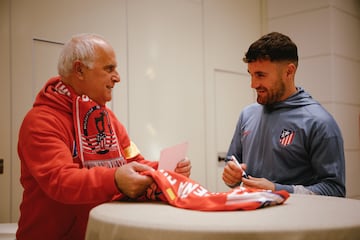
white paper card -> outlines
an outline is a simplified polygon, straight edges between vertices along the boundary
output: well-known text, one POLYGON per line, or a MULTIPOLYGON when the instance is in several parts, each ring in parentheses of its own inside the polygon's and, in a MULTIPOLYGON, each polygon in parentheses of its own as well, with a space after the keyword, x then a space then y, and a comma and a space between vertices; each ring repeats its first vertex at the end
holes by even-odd
POLYGON ((188 146, 188 142, 184 142, 164 149, 160 151, 160 157, 158 169, 162 169, 167 170, 174 171, 178 162, 182 160, 186 157, 188 146))

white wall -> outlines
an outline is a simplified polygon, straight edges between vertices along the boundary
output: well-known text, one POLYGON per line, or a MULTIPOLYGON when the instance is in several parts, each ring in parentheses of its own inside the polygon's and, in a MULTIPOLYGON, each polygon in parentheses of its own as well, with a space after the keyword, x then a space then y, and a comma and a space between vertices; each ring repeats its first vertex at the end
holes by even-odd
POLYGON ((0 158, 4 160, 4 164, 3 167, 4 173, 0 175, 0 190, 1 194, 0 201, 0 222, 9 221, 11 214, 11 196, 10 192, 11 186, 11 147, 11 115, 10 94, 11 90, 10 71, 10 16, 9 8, 10 6, 10 0, 0 1, 0 80, 1 84, 0 91, 0 107, 1 111, 0 130, 0 158))
POLYGON ((242 107, 254 101, 253 92, 250 87, 250 79, 247 72, 247 65, 242 62, 242 58, 248 47, 251 43, 261 35, 262 23, 262 1, 214 0, 204 0, 204 61, 205 113, 205 121, 206 131, 204 140, 206 144, 206 185, 210 191, 225 191, 229 190, 222 181, 221 177, 224 164, 223 162, 218 162, 218 154, 227 151, 242 107))
POLYGON ((337 121, 341 129, 345 145, 347 197, 360 198, 360 174, 360 138, 360 83, 359 79, 360 71, 360 0, 305 0, 301 1, 291 0, 268 0, 268 31, 279 31, 289 35, 298 46, 300 59, 298 73, 296 79, 297 84, 304 87, 318 100, 330 111, 337 121))
POLYGON ((154 0, 150 1, 136 0, 130 0, 127 5, 128 73, 129 134, 137 145, 144 156, 150 159, 159 159, 160 149, 185 141, 189 141, 189 158, 193 160, 193 176, 196 180, 204 182, 205 176, 203 169, 205 159, 204 154, 204 123, 203 70, 203 40, 202 1, 189 0, 185 1, 154 0))

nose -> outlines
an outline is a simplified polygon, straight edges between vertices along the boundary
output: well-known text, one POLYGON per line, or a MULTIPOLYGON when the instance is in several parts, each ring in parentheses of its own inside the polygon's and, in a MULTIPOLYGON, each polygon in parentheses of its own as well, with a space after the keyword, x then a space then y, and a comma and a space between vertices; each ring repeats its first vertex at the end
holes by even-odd
POLYGON ((116 83, 121 81, 119 73, 116 71, 115 71, 114 75, 112 77, 112 81, 116 82, 116 83))
POLYGON ((259 81, 256 80, 256 77, 251 77, 251 88, 255 89, 259 87, 259 81))

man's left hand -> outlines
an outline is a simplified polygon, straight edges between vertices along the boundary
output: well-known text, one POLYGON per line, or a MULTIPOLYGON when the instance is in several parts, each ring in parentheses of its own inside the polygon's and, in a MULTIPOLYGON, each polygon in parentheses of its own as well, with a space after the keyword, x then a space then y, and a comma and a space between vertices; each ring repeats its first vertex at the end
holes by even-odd
POLYGON ((187 158, 184 159, 178 162, 176 167, 174 171, 177 173, 181 174, 187 177, 189 177, 191 173, 191 163, 189 159, 187 158))
POLYGON ((275 191, 275 184, 272 182, 264 178, 258 178, 250 176, 249 175, 249 179, 243 178, 242 177, 242 181, 244 185, 244 186, 249 187, 255 188, 268 190, 275 191))

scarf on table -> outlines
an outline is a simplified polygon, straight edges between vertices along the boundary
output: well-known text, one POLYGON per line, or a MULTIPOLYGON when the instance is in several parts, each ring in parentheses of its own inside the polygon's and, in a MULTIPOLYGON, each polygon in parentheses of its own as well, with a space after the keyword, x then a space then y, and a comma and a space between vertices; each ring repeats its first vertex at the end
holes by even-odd
POLYGON ((64 84, 61 80, 56 85, 54 90, 57 92, 59 97, 69 97, 72 101, 72 108, 75 131, 75 138, 74 155, 78 155, 84 167, 89 168, 96 166, 114 167, 118 167, 127 163, 121 153, 117 137, 112 127, 109 115, 105 106, 100 106, 85 95, 80 96, 74 93, 72 89, 64 84))
POLYGON ((141 173, 150 176, 154 179, 154 183, 148 188, 145 194, 137 199, 139 201, 147 201, 149 200, 162 201, 176 207, 187 209, 206 211, 219 211, 242 210, 253 210, 265 207, 282 204, 288 199, 289 194, 286 190, 274 191, 243 187, 237 187, 232 189, 227 192, 210 192, 205 188, 196 182, 180 174, 174 172, 160 169, 156 171, 148 171, 141 173))

